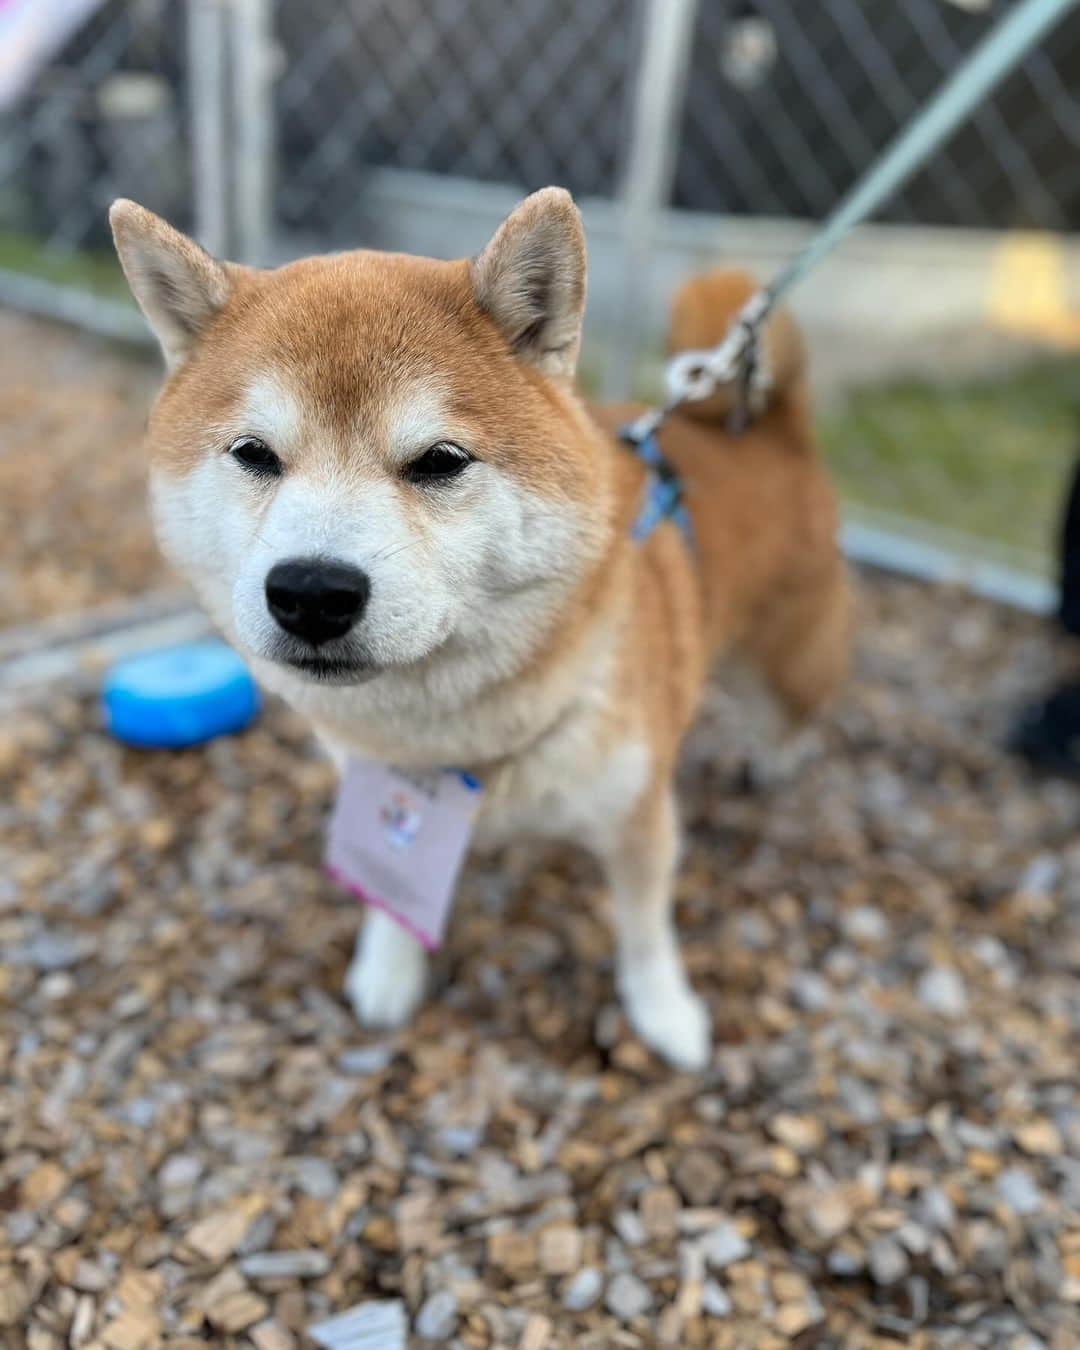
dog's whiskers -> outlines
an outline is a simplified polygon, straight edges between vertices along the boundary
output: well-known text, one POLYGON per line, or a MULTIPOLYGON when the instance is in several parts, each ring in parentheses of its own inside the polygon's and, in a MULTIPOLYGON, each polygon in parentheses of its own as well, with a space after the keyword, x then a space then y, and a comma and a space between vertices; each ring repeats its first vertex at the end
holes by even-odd
POLYGON ((423 540, 410 540, 401 544, 387 546, 376 553, 368 560, 367 565, 370 566, 379 561, 388 561, 408 550, 419 545, 423 540))

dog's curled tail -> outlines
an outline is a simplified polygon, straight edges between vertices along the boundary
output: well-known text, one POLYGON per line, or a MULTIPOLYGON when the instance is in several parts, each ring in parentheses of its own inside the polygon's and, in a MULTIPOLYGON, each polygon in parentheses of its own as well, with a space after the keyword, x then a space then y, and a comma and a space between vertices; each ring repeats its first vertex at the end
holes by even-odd
MULTIPOLYGON (((740 270, 717 268, 691 277, 679 287, 673 299, 668 334, 668 352, 672 354, 691 349, 712 347, 722 340, 737 312, 757 288, 751 276, 740 270)), ((762 330, 759 357, 759 378, 750 410, 756 413, 792 397, 801 403, 805 395, 806 352, 801 332, 789 312, 781 308, 774 311, 762 330)), ((682 412, 708 422, 725 418, 734 410, 740 396, 738 389, 729 383, 707 399, 683 405, 682 412)))

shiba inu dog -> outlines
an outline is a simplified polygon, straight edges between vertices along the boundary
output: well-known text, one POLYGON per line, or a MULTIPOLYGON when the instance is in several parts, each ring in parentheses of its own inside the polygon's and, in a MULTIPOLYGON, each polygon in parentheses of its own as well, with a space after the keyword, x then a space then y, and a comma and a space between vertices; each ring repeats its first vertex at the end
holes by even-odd
MULTIPOLYGON (((633 409, 587 409, 573 388, 585 297, 585 244, 579 215, 568 193, 551 187, 525 199, 472 260, 443 261, 371 251, 308 258, 267 272, 216 261, 145 208, 118 200, 110 216, 128 282, 163 348, 169 374, 150 417, 151 497, 159 543, 263 683, 301 712, 338 762, 356 754, 406 768, 462 767, 485 786, 476 839, 484 845, 522 834, 577 842, 599 857, 612 887, 617 985, 636 1033, 671 1064, 695 1069, 710 1056, 709 1015, 684 974, 671 915, 678 835, 672 781, 677 753, 713 657, 737 654, 769 694, 778 731, 797 726, 833 692, 846 666, 849 595, 835 541, 834 499, 811 440, 801 338, 787 314, 776 314, 762 336, 768 380, 756 421, 738 438, 724 432, 732 390, 677 411, 662 427, 660 445, 682 480, 693 540, 667 519, 642 539, 632 537, 647 471, 613 433, 633 409)), ((347 976, 347 993, 364 1024, 395 1025, 407 1018, 425 991, 425 951, 393 918, 370 912, 347 976)), ((673 351, 715 343, 752 287, 743 275, 717 271, 691 281, 675 297, 670 341, 673 351)))

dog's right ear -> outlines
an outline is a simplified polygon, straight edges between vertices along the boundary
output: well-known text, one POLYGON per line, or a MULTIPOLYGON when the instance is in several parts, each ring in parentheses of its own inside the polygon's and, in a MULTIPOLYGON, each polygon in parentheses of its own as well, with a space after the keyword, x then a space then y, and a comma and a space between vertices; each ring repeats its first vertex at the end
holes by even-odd
POLYGON ((195 243, 153 213, 128 199, 116 199, 109 212, 116 249, 131 291, 159 341, 170 371, 183 363, 194 344, 228 298, 230 283, 225 267, 195 243))
POLYGON ((514 353, 553 376, 572 377, 577 361, 585 298, 585 242, 580 215, 568 191, 550 186, 527 197, 503 222, 482 252, 470 262, 470 273, 478 305, 496 324, 514 353))

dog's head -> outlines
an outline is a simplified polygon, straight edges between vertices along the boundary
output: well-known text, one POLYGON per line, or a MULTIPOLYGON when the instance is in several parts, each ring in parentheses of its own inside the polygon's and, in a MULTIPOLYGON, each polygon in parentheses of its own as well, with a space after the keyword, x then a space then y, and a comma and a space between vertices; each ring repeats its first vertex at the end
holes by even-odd
POLYGON ((448 647, 484 649, 556 612, 607 538, 608 506, 596 436, 571 387, 579 344, 585 287, 584 241, 578 213, 567 193, 549 188, 523 201, 473 260, 448 262, 367 251, 307 259, 267 272, 219 263, 157 217, 131 202, 117 201, 111 213, 117 248, 132 290, 163 348, 170 374, 149 420, 152 498, 159 537, 168 557, 193 582, 214 618, 249 656, 308 681, 354 684, 385 671, 425 663, 448 647))

